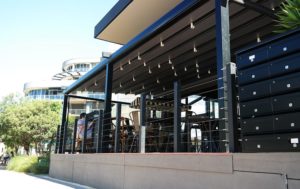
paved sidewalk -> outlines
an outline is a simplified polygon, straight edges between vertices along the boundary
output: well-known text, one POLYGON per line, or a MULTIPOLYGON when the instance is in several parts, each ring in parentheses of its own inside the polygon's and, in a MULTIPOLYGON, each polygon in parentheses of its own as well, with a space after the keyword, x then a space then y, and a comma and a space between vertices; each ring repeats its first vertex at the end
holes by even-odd
POLYGON ((46 175, 35 175, 20 173, 5 170, 4 167, 0 167, 0 188, 6 188, 19 189, 17 188, 26 189, 42 189, 40 188, 47 189, 73 189, 71 188, 79 189, 83 189, 92 188, 90 187, 81 185, 74 183, 64 181, 52 178, 46 175))

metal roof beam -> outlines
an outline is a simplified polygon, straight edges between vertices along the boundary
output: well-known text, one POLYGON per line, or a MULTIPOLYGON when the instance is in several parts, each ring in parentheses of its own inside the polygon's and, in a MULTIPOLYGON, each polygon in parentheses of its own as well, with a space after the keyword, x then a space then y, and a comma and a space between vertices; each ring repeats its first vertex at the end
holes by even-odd
POLYGON ((260 13, 268 16, 274 19, 277 19, 277 16, 275 15, 273 10, 267 8, 257 3, 253 2, 250 0, 230 0, 233 2, 241 5, 247 8, 251 9, 260 13))

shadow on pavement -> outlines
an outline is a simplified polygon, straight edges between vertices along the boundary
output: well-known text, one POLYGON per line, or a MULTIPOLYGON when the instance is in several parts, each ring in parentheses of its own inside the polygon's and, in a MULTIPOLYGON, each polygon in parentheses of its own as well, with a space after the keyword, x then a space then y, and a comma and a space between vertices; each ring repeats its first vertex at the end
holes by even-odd
POLYGON ((80 189, 93 189, 93 187, 86 186, 79 184, 71 182, 61 180, 53 178, 47 175, 36 175, 28 173, 26 174, 29 176, 30 176, 45 180, 55 183, 59 184, 73 188, 80 189))

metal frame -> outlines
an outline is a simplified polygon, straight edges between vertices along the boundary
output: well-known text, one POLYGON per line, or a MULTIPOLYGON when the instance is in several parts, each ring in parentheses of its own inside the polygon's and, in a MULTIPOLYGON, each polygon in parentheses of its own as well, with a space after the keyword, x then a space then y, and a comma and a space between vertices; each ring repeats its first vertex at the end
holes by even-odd
POLYGON ((116 106, 116 123, 115 130, 114 145, 114 151, 115 153, 119 152, 119 151, 120 143, 119 145, 120 137, 119 139, 120 135, 120 131, 121 119, 121 109, 122 105, 119 103, 117 103, 116 106))
POLYGON ((65 147, 65 139, 66 141, 65 137, 66 131, 65 133, 66 127, 66 121, 67 111, 68 101, 68 97, 66 94, 64 97, 63 105, 63 109, 62 120, 60 128, 59 145, 59 153, 64 153, 65 147))
MULTIPOLYGON (((215 0, 216 24, 216 39, 217 61, 217 74, 218 82, 217 80, 218 88, 219 115, 220 118, 224 118, 224 120, 221 120, 219 124, 221 129, 225 130, 229 132, 233 132, 229 126, 230 125, 229 120, 232 120, 232 113, 228 111, 228 103, 232 103, 228 97, 232 95, 227 93, 231 93, 231 90, 228 90, 227 82, 228 78, 228 74, 226 71, 227 64, 231 63, 230 41, 229 26, 229 0, 215 0)), ((221 138, 225 138, 225 140, 229 140, 228 139, 227 133, 224 137, 221 132, 221 138)), ((234 149, 228 149, 228 145, 226 147, 226 151, 231 151, 234 149)))
POLYGON ((103 126, 103 137, 102 139, 106 142, 102 142, 102 151, 107 153, 108 149, 109 142, 107 142, 109 139, 108 132, 109 128, 107 128, 111 126, 111 109, 112 101, 111 103, 112 93, 112 86, 113 72, 113 68, 112 64, 107 64, 106 67, 105 89, 105 96, 104 107, 103 126))
POLYGON ((140 97, 140 122, 139 145, 139 152, 141 153, 145 153, 145 149, 146 129, 146 95, 144 92, 140 97))
POLYGON ((174 81, 174 115, 173 138, 174 152, 180 152, 182 151, 181 138, 181 83, 178 79, 177 81, 174 81))

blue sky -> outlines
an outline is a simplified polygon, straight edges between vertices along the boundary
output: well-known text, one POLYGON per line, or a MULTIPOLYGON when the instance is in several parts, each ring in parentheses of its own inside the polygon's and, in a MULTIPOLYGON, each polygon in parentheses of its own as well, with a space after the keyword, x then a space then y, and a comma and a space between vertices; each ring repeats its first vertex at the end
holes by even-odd
POLYGON ((63 61, 73 58, 82 57, 96 57, 100 56, 102 51, 107 51, 112 49, 113 45, 107 43, 93 38, 94 27, 118 0, 91 0, 87 1, 79 0, 28 0, 24 1, 18 0, 0 0, 0 82, 0 98, 12 92, 17 92, 22 93, 24 82, 50 79, 55 74, 61 71, 61 66, 63 61))

